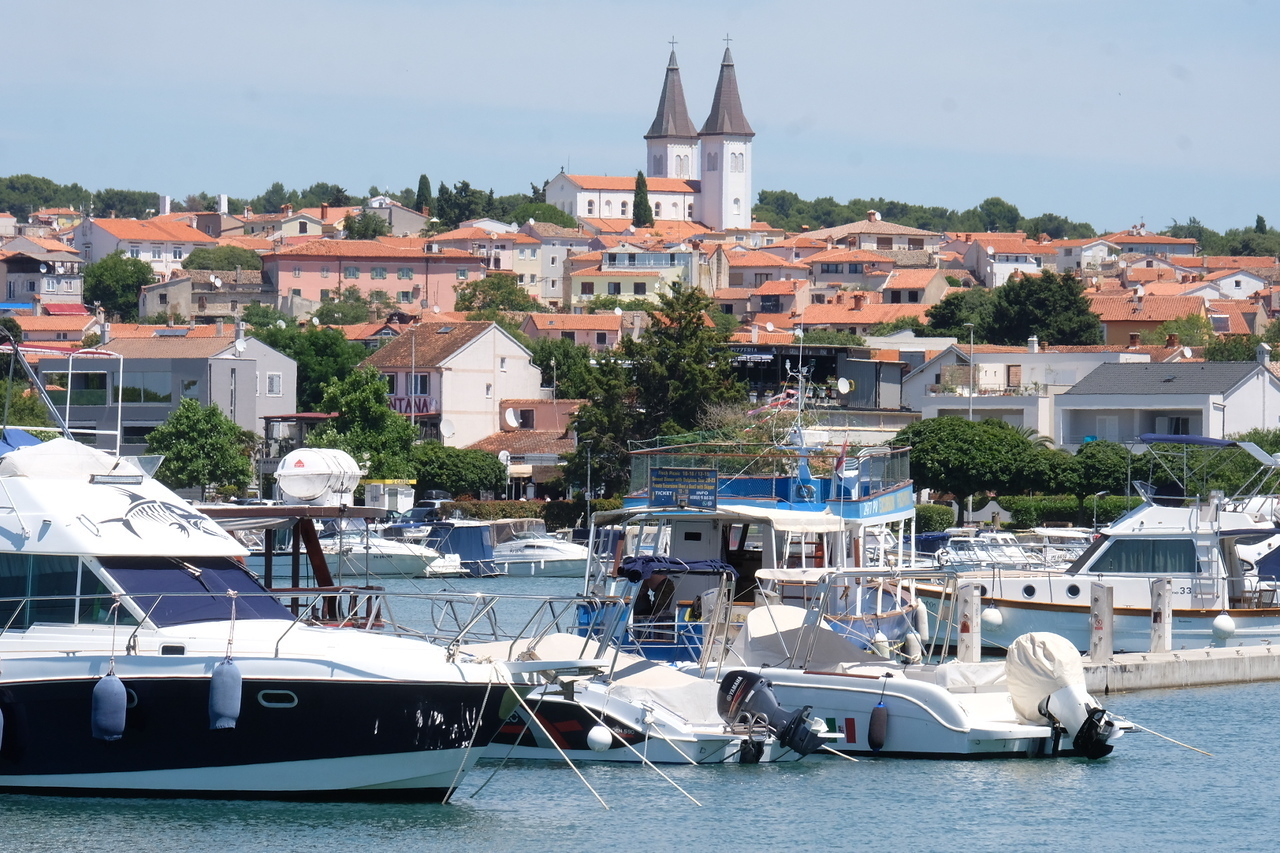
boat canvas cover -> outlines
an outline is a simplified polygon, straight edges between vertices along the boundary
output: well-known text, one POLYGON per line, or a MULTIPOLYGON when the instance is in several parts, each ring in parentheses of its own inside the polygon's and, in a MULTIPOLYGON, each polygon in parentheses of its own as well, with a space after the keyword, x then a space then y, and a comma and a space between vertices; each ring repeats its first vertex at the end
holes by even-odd
POLYGON ((857 647, 831 629, 825 621, 816 623, 816 637, 814 627, 805 625, 809 610, 789 605, 769 605, 752 608, 729 652, 729 664, 751 667, 803 667, 810 671, 843 672, 850 665, 885 662, 884 658, 876 656, 857 647))
POLYGON ((703 573, 726 574, 736 579, 738 575, 737 570, 731 565, 723 561, 714 559, 686 561, 671 557, 652 555, 634 555, 624 557, 618 572, 634 584, 649 578, 653 573, 703 573))
POLYGON ((826 510, 816 511, 786 510, 730 504, 722 504, 714 511, 667 510, 644 508, 635 508, 595 513, 592 522, 598 526, 622 522, 640 516, 656 518, 683 518, 734 519, 768 521, 777 531, 786 532, 811 533, 838 532, 848 527, 849 521, 826 510))
POLYGON ((1050 721, 1040 711, 1040 704, 1053 693, 1065 686, 1085 684, 1082 658, 1072 642, 1059 635, 1045 632, 1034 632, 1019 636, 1009 647, 1006 658, 1006 682, 1016 712, 1021 720, 1030 724, 1048 725, 1050 721))
POLYGON ((142 471, 130 456, 115 457, 71 439, 56 438, 46 442, 33 444, 5 454, 0 460, 0 477, 26 477, 34 479, 78 479, 87 481, 91 475, 108 473, 132 475, 143 475, 142 471))

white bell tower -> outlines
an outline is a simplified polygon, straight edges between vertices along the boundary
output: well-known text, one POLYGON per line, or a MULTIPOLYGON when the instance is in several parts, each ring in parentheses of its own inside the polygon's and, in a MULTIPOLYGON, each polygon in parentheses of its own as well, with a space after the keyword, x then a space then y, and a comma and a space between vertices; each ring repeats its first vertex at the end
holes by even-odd
POLYGON ((752 187, 752 140, 755 135, 743 113, 730 49, 726 47, 710 113, 699 134, 702 161, 700 208, 694 215, 706 225, 718 231, 726 229, 745 229, 751 227, 752 187))

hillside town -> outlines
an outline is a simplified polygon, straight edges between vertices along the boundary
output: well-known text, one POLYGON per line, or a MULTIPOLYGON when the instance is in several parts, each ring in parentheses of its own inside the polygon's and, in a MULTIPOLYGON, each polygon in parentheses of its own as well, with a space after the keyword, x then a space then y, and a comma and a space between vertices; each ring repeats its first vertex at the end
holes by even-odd
MULTIPOLYGON (((586 487, 581 465, 566 481, 564 465, 581 447, 581 408, 603 402, 580 382, 566 387, 548 343, 581 347, 591 360, 616 357, 666 320, 660 309, 675 293, 697 293, 706 327, 726 349, 743 408, 758 412, 791 399, 798 375, 807 383, 803 404, 834 445, 880 445, 914 423, 943 416, 1001 420, 1071 452, 1094 440, 1131 443, 1145 433, 1223 437, 1275 426, 1280 418, 1280 379, 1263 340, 1280 305, 1280 263, 1275 256, 1206 255, 1196 239, 1157 233, 1143 223, 1094 237, 1069 238, 1019 231, 933 231, 890 222, 874 209, 838 226, 788 232, 754 216, 753 139, 729 48, 725 49, 705 122, 692 121, 674 47, 656 94, 656 114, 643 136, 643 167, 636 176, 560 173, 545 181, 541 203, 562 221, 470 219, 445 229, 428 203, 416 209, 394 195, 373 195, 362 203, 233 210, 224 194, 207 210, 188 210, 161 195, 145 219, 64 207, 0 214, 0 270, 7 288, 0 312, 14 323, 43 384, 65 407, 67 421, 130 455, 147 452, 148 436, 189 399, 218 409, 258 441, 256 474, 270 474, 278 458, 339 412, 325 411, 319 388, 353 369, 371 368, 384 380, 387 407, 411 423, 414 439, 492 454, 507 468, 507 497, 558 497, 586 487), (1093 326, 1080 333, 977 321, 979 295, 999 321, 1015 294, 1063 287, 1093 326), (328 330, 362 349, 359 361, 319 376, 267 333, 328 330), (124 297, 128 315, 86 292, 95 267, 116 258, 149 266, 150 280, 124 297), (214 270, 189 266, 192 256, 232 248, 259 262, 214 270), (501 285, 520 297, 513 302, 484 302, 501 285), (330 310, 350 302, 363 316, 330 310), (1212 357, 1234 341, 1233 358, 1212 357)), ((597 495, 624 478, 597 478, 597 495)), ((676 424, 689 429, 702 425, 690 415, 676 424)), ((602 435, 591 438, 603 465, 602 435)))

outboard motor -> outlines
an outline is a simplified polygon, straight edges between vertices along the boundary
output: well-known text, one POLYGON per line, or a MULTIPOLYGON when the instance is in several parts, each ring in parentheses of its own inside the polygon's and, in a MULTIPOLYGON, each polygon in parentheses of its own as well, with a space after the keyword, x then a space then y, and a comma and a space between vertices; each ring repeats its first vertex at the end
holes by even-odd
POLYGON ((741 722, 762 721, 782 744, 802 755, 812 754, 824 745, 821 732, 816 730, 809 718, 810 705, 792 712, 784 711, 778 703, 770 682, 761 675, 741 670, 730 671, 722 680, 717 695, 717 708, 722 720, 731 725, 741 722))
POLYGON ((1056 724, 1071 737, 1074 751, 1090 759, 1101 758, 1111 753, 1114 747, 1110 741, 1122 734, 1121 730, 1086 690, 1080 654, 1071 642, 1056 634, 1039 632, 1021 635, 1010 645, 1006 659, 1006 680, 1015 711, 1024 722, 1032 724, 1056 724))

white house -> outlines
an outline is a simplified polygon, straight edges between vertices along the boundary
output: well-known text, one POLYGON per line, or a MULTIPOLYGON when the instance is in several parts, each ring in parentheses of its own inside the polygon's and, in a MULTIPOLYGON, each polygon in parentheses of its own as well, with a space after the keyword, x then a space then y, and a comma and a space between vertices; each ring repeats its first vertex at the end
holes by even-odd
POLYGON ((158 278, 167 278, 170 272, 182 268, 182 261, 196 248, 214 248, 218 245, 215 239, 182 222, 157 220, 105 219, 85 218, 72 231, 72 245, 79 250, 85 263, 92 263, 120 250, 127 256, 142 260, 150 265, 158 278))
POLYGON ((1120 250, 1119 246, 1104 239, 1096 237, 1094 238, 1057 240, 1052 243, 1052 248, 1056 254, 1054 260, 1058 272, 1074 272, 1078 279, 1093 271, 1101 270, 1103 263, 1107 261, 1114 255, 1118 255, 1120 250))

